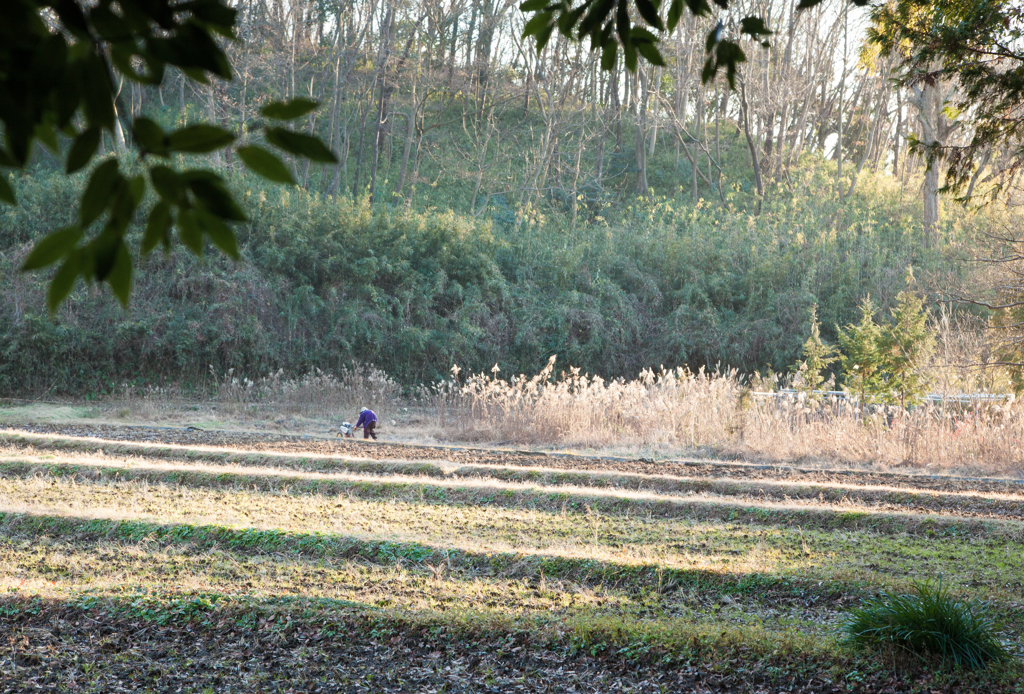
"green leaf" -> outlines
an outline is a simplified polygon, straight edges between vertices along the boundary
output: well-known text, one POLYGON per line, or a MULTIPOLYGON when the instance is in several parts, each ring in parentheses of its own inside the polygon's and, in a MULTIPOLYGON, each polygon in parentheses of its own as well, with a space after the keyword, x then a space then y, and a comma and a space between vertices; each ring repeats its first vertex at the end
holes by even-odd
POLYGON ((609 71, 613 69, 616 61, 618 44, 612 41, 605 44, 602 49, 601 66, 602 70, 609 71))
POLYGON ((751 36, 756 39, 762 36, 768 36, 773 33, 767 26, 763 18, 755 16, 749 16, 741 19, 741 23, 740 32, 751 36))
POLYGON ((111 197, 110 214, 106 228, 122 234, 126 231, 145 192, 145 179, 141 176, 137 176, 130 180, 122 178, 116 183, 111 197))
POLYGON ((204 211, 198 211, 197 216, 202 226, 212 243, 232 259, 237 261, 240 257, 235 234, 220 218, 204 211))
POLYGON ((248 169, 264 178, 276 182, 294 185, 296 184, 293 174, 279 158, 261 147, 253 146, 244 146, 236 151, 248 169))
POLYGON ((59 153, 59 146, 57 138, 57 133, 50 123, 37 123, 34 129, 34 137, 47 147, 52 152, 59 153))
POLYGON ((522 34, 522 38, 526 38, 538 34, 549 26, 551 22, 552 16, 552 12, 544 12, 534 15, 526 24, 522 34))
POLYGON ((203 256, 203 237, 202 230, 199 225, 194 212, 187 209, 182 209, 178 211, 177 220, 177 224, 181 240, 196 256, 203 256))
POLYGON ((628 44, 623 47, 624 59, 624 64, 627 70, 632 73, 636 72, 638 61, 638 57, 636 47, 630 44, 628 44))
POLYGON ((738 65, 746 61, 745 54, 739 45, 731 41, 721 41, 716 48, 716 63, 719 68, 725 65, 727 72, 727 77, 730 87, 735 89, 735 79, 738 65))
POLYGON ((547 44, 555 28, 555 24, 551 24, 538 33, 536 39, 536 44, 538 52, 543 50, 547 44))
POLYGON ((170 246, 169 231, 172 223, 171 206, 165 201, 161 200, 150 210, 147 226, 144 232, 140 248, 142 255, 147 255, 155 249, 157 245, 162 243, 167 250, 170 246))
POLYGON ((105 279, 123 307, 127 307, 130 295, 132 282, 133 266, 131 255, 123 242, 119 241, 116 246, 113 262, 105 279))
POLYGON ((100 5, 92 9, 90 16, 94 29, 99 36, 109 42, 120 42, 129 41, 134 38, 131 28, 124 20, 104 5, 100 5))
POLYGON ((267 128, 266 137, 272 144, 285 151, 292 154, 305 157, 313 161, 325 163, 337 163, 336 157, 318 138, 298 133, 282 128, 267 128))
POLYGON ((720 40, 724 29, 723 24, 720 19, 715 28, 708 33, 705 44, 705 51, 708 53, 712 52, 720 40))
POLYGON ((219 178, 208 178, 204 177, 189 180, 188 185, 193 194, 205 209, 217 217, 226 221, 247 221, 247 217, 232 197, 230 193, 219 178))
POLYGON ((800 0, 797 6, 797 9, 800 10, 808 9, 816 6, 824 0, 800 0))
POLYGON ((102 57, 93 55, 83 66, 83 95, 90 126, 99 126, 111 131, 114 129, 114 120, 113 91, 108 68, 102 57))
POLYGON ((558 20, 559 30, 564 36, 570 36, 573 29, 580 19, 583 13, 587 8, 586 4, 570 12, 563 12, 558 20))
POLYGON ((134 206, 137 207, 142 201, 145 196, 146 190, 146 185, 145 178, 141 175, 137 175, 130 180, 129 185, 129 192, 133 198, 134 206))
POLYGON ((708 57, 704 64, 701 75, 702 84, 706 84, 714 79, 717 73, 718 66, 715 58, 713 55, 708 57))
POLYGON ((115 185, 123 178, 118 171, 119 164, 117 158, 111 158, 102 163, 93 171, 86 189, 82 195, 79 210, 79 218, 81 226, 85 228, 98 218, 103 211, 111 202, 110 197, 115 185))
POLYGON ((629 9, 629 0, 618 0, 616 19, 616 28, 620 41, 624 48, 628 46, 630 29, 631 28, 628 9, 629 9))
POLYGON ((549 5, 549 0, 527 0, 519 6, 520 11, 525 12, 534 12, 545 9, 549 5))
POLYGON ((318 106, 318 102, 303 98, 297 98, 287 102, 281 101, 270 103, 261 110, 262 115, 268 118, 279 120, 291 120, 299 118, 315 110, 318 106))
POLYGON ((68 257, 57 270, 50 283, 47 295, 47 305, 51 314, 55 312, 57 308, 69 295, 73 289, 76 281, 80 274, 82 265, 82 254, 80 250, 68 257))
POLYGON ((656 47, 654 43, 648 42, 641 42, 636 45, 636 48, 639 52, 651 65, 658 66, 664 66, 666 63, 662 56, 656 47))
POLYGON ((169 148, 174 151, 194 153, 206 153, 220 149, 234 141, 235 136, 225 129, 206 124, 198 124, 182 128, 173 132, 168 136, 167 141, 169 148))
POLYGON ((86 251, 91 251, 93 276, 96 281, 105 281, 115 264, 118 246, 123 242, 121 236, 107 227, 99 237, 86 247, 86 251))
POLYGON ((167 138, 162 128, 154 121, 145 117, 134 118, 132 131, 135 139, 144 152, 164 157, 169 155, 167 138))
POLYGON ((67 156, 66 173, 71 174, 85 167, 97 151, 101 137, 101 130, 95 126, 86 129, 75 138, 67 156))
POLYGON ((51 265, 67 255, 75 249, 83 234, 82 228, 76 225, 52 232, 41 239, 35 246, 22 265, 22 271, 29 271, 39 269, 51 265))
POLYGON ((669 9, 667 17, 667 28, 670 33, 677 27, 682 15, 682 9, 683 5, 682 0, 672 0, 669 9))
MULTIPOLYGON (((584 5, 591 8, 589 13, 583 19, 579 26, 578 32, 579 38, 599 29, 609 15, 615 5, 615 0, 598 0, 595 2, 584 5)), ((600 46, 604 47, 604 42, 601 42, 600 46)))
POLYGON ((172 205, 177 205, 184 202, 185 188, 185 183, 181 179, 178 173, 169 167, 165 166, 154 166, 150 168, 150 177, 154 188, 161 197, 172 205))
MULTIPOLYGON (((697 17, 706 16, 712 14, 712 11, 710 6, 706 0, 686 0, 686 3, 692 14, 697 17)), ((721 6, 722 6, 718 0, 714 1, 721 6)))
POLYGON ((641 16, 647 24, 656 28, 660 31, 665 29, 658 11, 661 0, 635 0, 636 6, 641 16))
POLYGON ((648 30, 642 27, 634 27, 630 33, 630 44, 649 43, 657 43, 658 39, 655 35, 648 30))
POLYGON ((229 30, 234 27, 237 14, 237 10, 218 0, 192 0, 180 4, 175 7, 176 12, 191 12, 195 17, 212 26, 220 32, 220 30, 229 30))
POLYGON ((1 202, 11 205, 17 205, 15 194, 8 180, 5 172, 0 171, 0 202, 1 202))

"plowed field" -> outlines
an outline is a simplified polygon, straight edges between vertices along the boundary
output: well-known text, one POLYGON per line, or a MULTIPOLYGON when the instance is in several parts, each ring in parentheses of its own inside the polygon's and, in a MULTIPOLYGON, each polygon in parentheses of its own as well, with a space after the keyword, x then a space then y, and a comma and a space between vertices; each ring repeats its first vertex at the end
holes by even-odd
POLYGON ((1019 665, 980 675, 953 671, 895 653, 880 657, 843 646, 839 630, 848 609, 883 590, 910 590, 914 581, 933 581, 993 605, 1005 643, 1024 656, 1024 484, 1018 481, 810 469, 711 461, 636 460, 133 426, 47 424, 0 431, 0 691, 646 692, 1021 691, 1019 665))

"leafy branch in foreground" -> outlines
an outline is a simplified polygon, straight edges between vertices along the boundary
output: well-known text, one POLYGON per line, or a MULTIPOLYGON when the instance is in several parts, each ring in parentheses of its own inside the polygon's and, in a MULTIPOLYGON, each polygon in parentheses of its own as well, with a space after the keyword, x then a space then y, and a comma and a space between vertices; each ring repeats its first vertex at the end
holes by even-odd
MULTIPOLYGON (((633 73, 636 69, 640 58, 657 67, 666 64, 658 48, 659 38, 654 32, 669 33, 675 30, 686 10, 696 17, 711 17, 715 12, 707 0, 625 0, 584 0, 575 7, 572 0, 527 0, 520 5, 520 11, 533 14, 523 30, 523 38, 534 37, 538 51, 543 50, 555 30, 571 40, 589 39, 592 50, 601 50, 601 68, 608 71, 614 68, 621 47, 625 67, 633 73)), ((727 24, 720 18, 707 35, 705 46, 707 56, 702 72, 702 80, 706 83, 714 79, 719 70, 725 69, 730 86, 734 87, 738 67, 747 58, 739 43, 726 37, 726 31, 747 35, 767 48, 770 44, 768 38, 772 33, 763 17, 752 15, 727 24)), ((819 5, 824 0, 801 0, 797 7, 802 10, 819 5)), ((712 0, 722 11, 730 9, 728 0, 712 0)), ((870 0, 849 0, 857 6, 867 5, 870 0)))
MULTIPOLYGON (((87 6, 71 0, 14 0, 6 4, 0 30, 0 117, 5 130, 0 155, 0 202, 18 204, 6 170, 25 170, 37 142, 62 161, 68 174, 84 169, 97 157, 105 131, 114 139, 122 134, 115 74, 143 85, 161 85, 168 67, 175 67, 194 83, 208 84, 211 77, 230 81, 233 71, 217 40, 234 40, 237 12, 223 0, 103 0, 87 6)), ((117 158, 109 157, 94 167, 79 204, 77 223, 51 233, 38 242, 22 267, 27 271, 58 265, 46 299, 52 312, 65 300, 79 279, 107 283, 123 305, 129 301, 135 256, 145 256, 160 245, 169 250, 176 230, 178 240, 199 256, 208 241, 230 257, 238 258, 237 242, 230 224, 247 220, 219 175, 203 168, 176 168, 179 158, 210 154, 234 144, 232 132, 204 122, 167 132, 151 119, 141 116, 129 122, 129 132, 146 174, 125 172, 117 158), (158 199, 146 213, 147 222, 140 248, 134 253, 125 242, 126 231, 152 188, 158 199)), ((335 162, 334 154, 316 138, 276 125, 265 125, 265 141, 284 152, 318 162, 335 162)), ((256 144, 238 148, 237 154, 249 169, 272 181, 295 184, 293 175, 277 155, 256 144)), ((261 114, 270 121, 290 121, 306 115, 318 106, 312 100, 296 99, 264 106, 261 114)))

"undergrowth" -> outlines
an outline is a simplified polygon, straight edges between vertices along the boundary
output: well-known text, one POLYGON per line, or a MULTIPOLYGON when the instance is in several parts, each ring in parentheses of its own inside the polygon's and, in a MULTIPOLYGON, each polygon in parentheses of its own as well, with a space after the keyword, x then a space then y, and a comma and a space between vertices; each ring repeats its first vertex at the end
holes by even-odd
POLYGON ((845 628, 848 642, 861 646, 889 646, 919 655, 935 657, 958 668, 977 669, 987 667, 991 664, 1008 662, 1012 656, 997 637, 995 622, 987 605, 976 601, 959 599, 940 584, 914 583, 915 594, 886 593, 852 612, 845 628))

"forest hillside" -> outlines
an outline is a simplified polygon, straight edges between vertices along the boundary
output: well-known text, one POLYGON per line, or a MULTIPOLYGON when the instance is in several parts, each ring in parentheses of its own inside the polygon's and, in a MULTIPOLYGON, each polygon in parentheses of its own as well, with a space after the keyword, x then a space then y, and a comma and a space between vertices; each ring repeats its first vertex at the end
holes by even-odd
MULTIPOLYGON (((836 327, 856 320, 858 303, 867 295, 886 314, 898 293, 969 281, 970 259, 984 233, 1015 223, 1004 207, 973 211, 939 195, 935 169, 907 147, 924 123, 950 115, 928 111, 926 96, 892 82, 895 62, 859 45, 858 21, 835 0, 798 15, 791 8, 768 20, 780 36, 771 52, 753 45, 737 86, 699 80, 703 47, 699 21, 686 19, 663 45, 670 66, 604 72, 581 46, 557 38, 539 55, 519 40, 524 17, 507 3, 439 1, 405 4, 240 4, 240 41, 226 45, 237 74, 232 82, 201 86, 178 75, 153 88, 126 82, 119 98, 120 120, 143 113, 168 128, 206 119, 231 130, 244 142, 258 140, 259 106, 275 98, 312 97, 322 106, 299 124, 338 152, 337 166, 290 162, 299 187, 269 186, 226 153, 210 155, 207 165, 225 174, 250 219, 238 227, 243 262, 232 263, 215 252, 200 260, 183 251, 152 255, 138 273, 127 311, 97 288, 82 287, 51 317, 44 306, 47 275, 18 273, 27 252, 44 234, 70 223, 89 172, 66 176, 43 150, 31 171, 13 181, 21 206, 0 209, 0 270, 9 298, 0 314, 0 394, 99 394, 131 385, 174 382, 190 389, 229 369, 251 378, 277 371, 337 370, 353 362, 376 364, 405 384, 431 382, 455 364, 476 372, 497 363, 506 372, 536 373, 550 358, 608 377, 633 376, 648 366, 735 367, 742 372, 788 369, 798 358, 816 305, 825 341, 836 342, 836 327)), ((120 128, 100 146, 130 170, 136 157, 130 131, 120 128)), ((996 155, 977 183, 1000 175, 996 155)))

